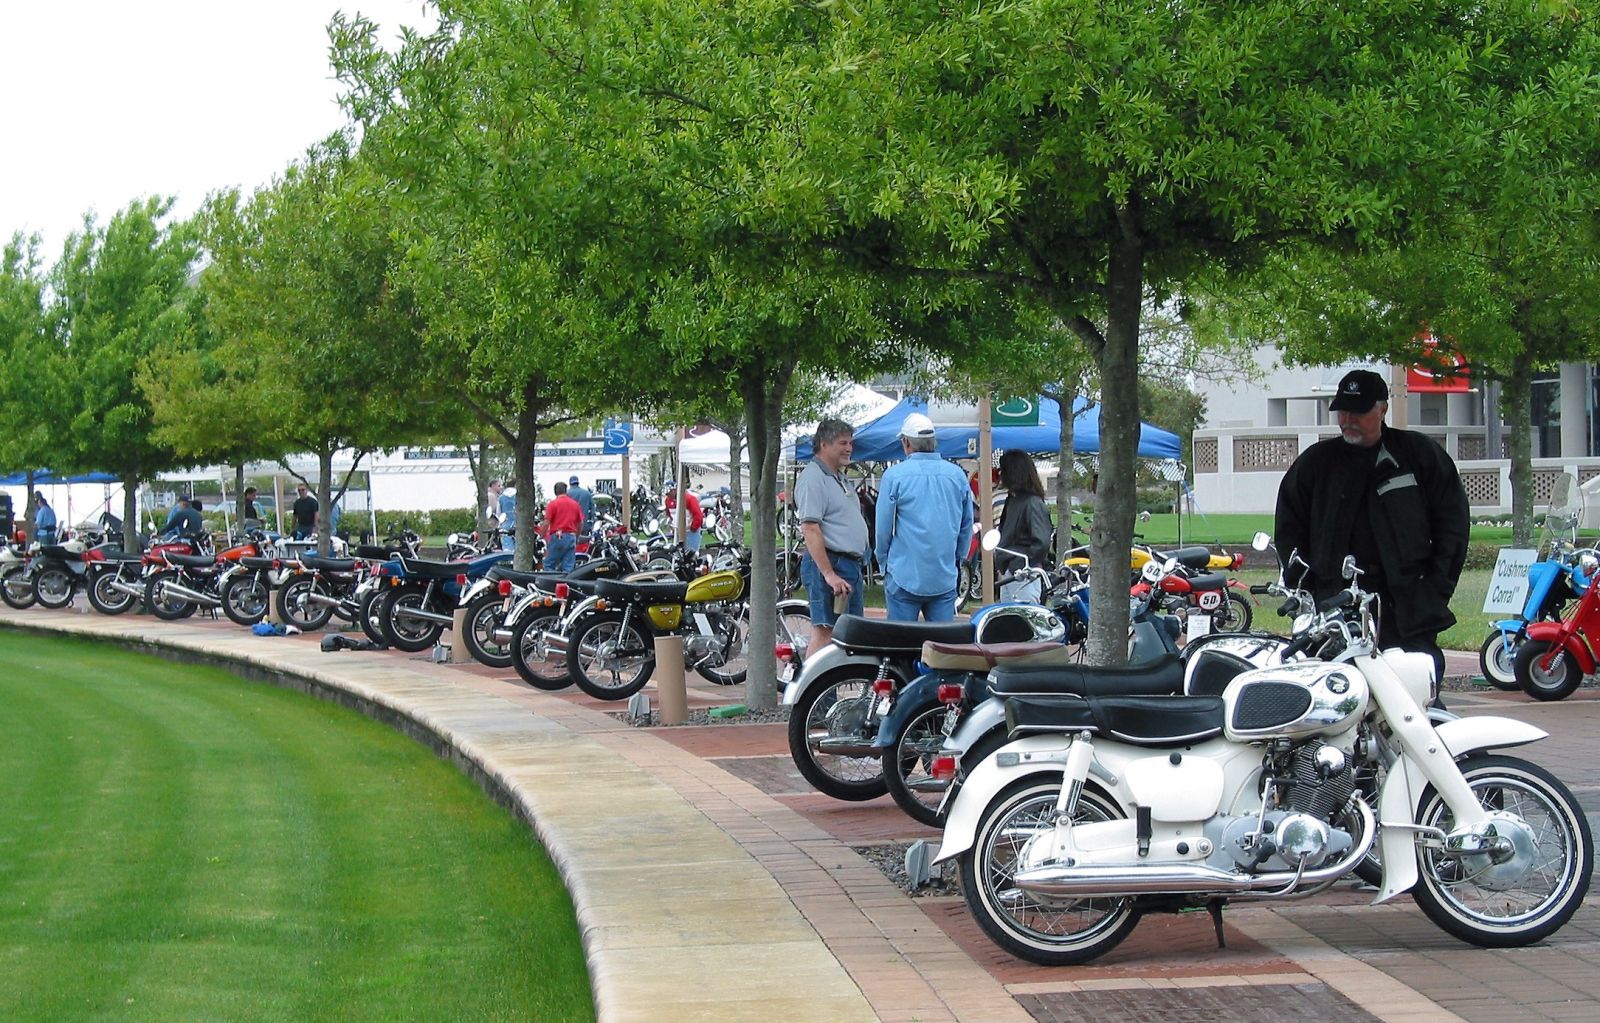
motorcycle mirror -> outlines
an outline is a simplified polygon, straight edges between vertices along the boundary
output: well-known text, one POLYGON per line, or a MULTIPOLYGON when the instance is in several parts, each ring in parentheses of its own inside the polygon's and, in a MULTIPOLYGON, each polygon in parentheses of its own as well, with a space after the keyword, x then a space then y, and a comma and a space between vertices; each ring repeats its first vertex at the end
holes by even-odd
POLYGON ((1355 559, 1353 555, 1346 555, 1342 564, 1341 572, 1343 577, 1348 580, 1355 580, 1362 572, 1358 567, 1355 559))
POLYGON ((1252 548, 1257 551, 1265 551, 1270 547, 1271 541, 1271 536, 1265 531, 1257 531, 1253 536, 1251 544, 1252 548))
POLYGON ((998 546, 1000 538, 1000 533, 998 529, 992 528, 982 536, 981 543, 984 550, 993 551, 998 546))

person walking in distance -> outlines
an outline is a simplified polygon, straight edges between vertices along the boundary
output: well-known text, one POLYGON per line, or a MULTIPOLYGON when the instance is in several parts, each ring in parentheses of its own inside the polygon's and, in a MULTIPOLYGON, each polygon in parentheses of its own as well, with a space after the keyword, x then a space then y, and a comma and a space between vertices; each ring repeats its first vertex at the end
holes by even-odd
POLYGON ((553 488, 554 496, 546 505, 544 511, 545 522, 548 530, 544 567, 546 571, 568 573, 573 571, 575 564, 577 533, 582 521, 582 511, 577 502, 569 496, 566 482, 556 482, 553 488))
POLYGON ((813 458, 797 479, 793 495, 804 547, 800 562, 800 580, 808 596, 812 629, 806 653, 815 652, 832 640, 833 627, 840 613, 863 614, 862 562, 868 545, 868 530, 858 497, 842 476, 844 468, 850 463, 853 450, 853 427, 839 419, 823 419, 815 430, 813 458))
POLYGON ((515 538, 512 532, 515 527, 515 495, 506 492, 502 480, 492 479, 487 487, 491 503, 488 509, 490 525, 502 531, 500 546, 502 550, 515 551, 515 538))
MULTIPOLYGON (((699 550, 701 546, 704 517, 702 506, 697 496, 692 491, 684 490, 686 520, 684 547, 689 550, 699 550)), ((665 509, 669 515, 675 514, 676 508, 676 491, 669 491, 665 499, 665 509)))
POLYGON ((567 492, 579 505, 583 513, 583 519, 579 529, 580 534, 591 531, 593 527, 593 509, 594 497, 591 491, 581 486, 580 479, 576 474, 569 478, 567 492))
MULTIPOLYGON (((1000 537, 998 546, 1018 554, 996 553, 995 569, 998 574, 1016 571, 1026 566, 1049 569, 1053 529, 1048 508, 1044 499, 1044 488, 1032 458, 1026 452, 1014 449, 1004 452, 999 463, 1000 478, 1007 495, 999 523, 1000 537)), ((1007 582, 1000 587, 1000 600, 1041 602, 1043 598, 1043 578, 1033 577, 1007 582)))
POLYGON ((1278 494, 1275 521, 1276 542, 1287 579, 1300 574, 1289 562, 1294 553, 1309 565, 1304 586, 1322 600, 1346 586, 1340 570, 1345 556, 1352 554, 1362 573, 1360 587, 1380 596, 1379 644, 1429 654, 1435 662, 1435 683, 1443 676, 1444 658, 1436 637, 1457 621, 1448 606, 1464 566, 1469 534, 1469 503, 1453 460, 1437 443, 1425 435, 1385 425, 1389 393, 1381 375, 1358 369, 1343 376, 1328 409, 1337 414, 1341 436, 1320 441, 1302 452, 1284 476, 1278 494))
POLYGON ((955 619, 957 565, 966 553, 973 521, 970 488, 965 473, 938 455, 936 432, 930 419, 921 413, 910 413, 902 424, 900 439, 906 459, 890 467, 882 477, 876 509, 876 556, 884 574, 884 592, 890 620, 946 622, 955 619))

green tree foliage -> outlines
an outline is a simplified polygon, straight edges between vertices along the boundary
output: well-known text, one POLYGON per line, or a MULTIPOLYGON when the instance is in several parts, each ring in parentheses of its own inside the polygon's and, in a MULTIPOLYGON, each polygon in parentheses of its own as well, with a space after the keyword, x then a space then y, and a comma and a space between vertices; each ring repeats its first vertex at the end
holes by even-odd
MULTIPOLYGON (((48 467, 56 452, 55 439, 64 433, 69 410, 62 402, 54 400, 60 350, 49 333, 45 291, 45 272, 38 254, 38 238, 14 235, 0 254, 0 374, 0 473, 25 472, 48 467)), ((30 476, 26 506, 16 509, 19 522, 26 518, 26 508, 31 506, 32 489, 30 476)))

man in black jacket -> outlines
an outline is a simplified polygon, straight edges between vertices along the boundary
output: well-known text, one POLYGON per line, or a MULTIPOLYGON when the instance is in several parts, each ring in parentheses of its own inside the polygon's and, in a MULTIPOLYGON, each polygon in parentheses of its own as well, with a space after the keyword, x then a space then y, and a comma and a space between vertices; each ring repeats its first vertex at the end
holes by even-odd
POLYGON ((1469 534, 1468 501, 1453 461, 1436 442, 1424 435, 1384 425, 1389 391, 1381 375, 1358 369, 1345 375, 1329 408, 1338 415, 1341 436, 1317 442, 1300 454, 1281 482, 1276 509, 1276 542, 1290 582, 1296 578, 1286 563, 1295 552, 1311 567, 1305 586, 1321 600, 1344 587, 1341 568, 1344 557, 1352 554, 1362 571, 1360 586, 1381 596, 1380 641, 1384 646, 1429 653, 1435 661, 1436 681, 1443 675, 1444 659, 1436 637, 1456 622, 1448 605, 1464 565, 1469 534))

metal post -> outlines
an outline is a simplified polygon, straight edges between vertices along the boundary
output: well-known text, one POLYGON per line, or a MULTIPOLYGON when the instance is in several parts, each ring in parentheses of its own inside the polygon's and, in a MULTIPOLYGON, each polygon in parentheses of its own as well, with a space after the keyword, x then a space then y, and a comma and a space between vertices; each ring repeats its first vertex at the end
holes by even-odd
MULTIPOLYGON (((978 400, 978 475, 979 530, 982 535, 993 527, 992 433, 990 400, 986 395, 978 400)), ((982 589, 982 599, 985 604, 992 603, 996 600, 994 577, 994 552, 980 546, 982 589)))

